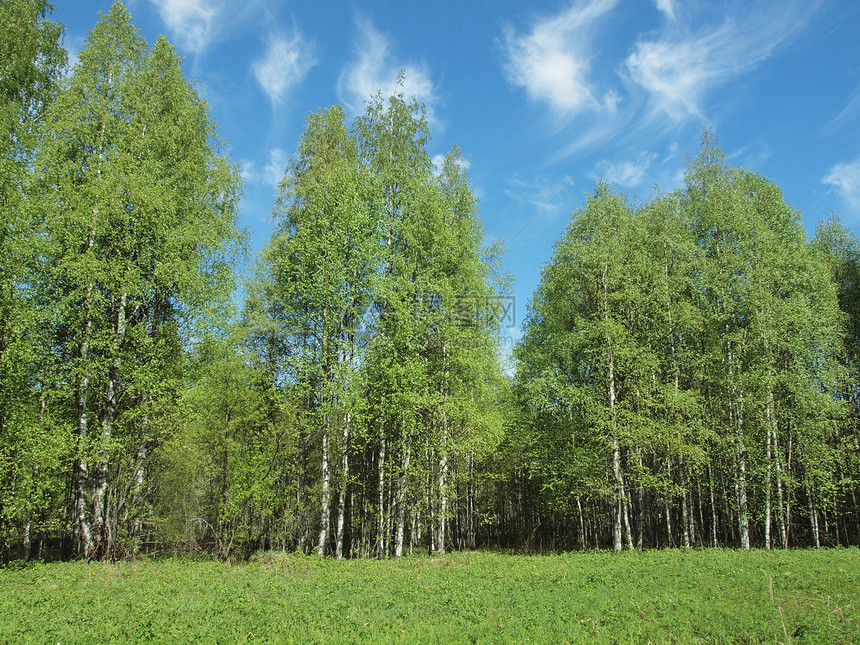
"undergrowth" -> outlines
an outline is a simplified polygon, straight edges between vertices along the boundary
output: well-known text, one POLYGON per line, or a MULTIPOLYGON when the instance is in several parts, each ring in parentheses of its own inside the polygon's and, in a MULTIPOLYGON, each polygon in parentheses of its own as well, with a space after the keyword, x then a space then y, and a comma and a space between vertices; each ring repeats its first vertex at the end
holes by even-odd
POLYGON ((860 549, 741 552, 711 549, 654 551, 617 554, 602 552, 531 556, 476 552, 452 554, 441 558, 411 557, 396 561, 339 561, 295 554, 263 553, 242 565, 176 558, 111 564, 76 562, 0 567, 0 642, 43 643, 135 642, 274 643, 392 642, 413 643, 576 643, 580 642, 741 643, 860 643, 860 549))

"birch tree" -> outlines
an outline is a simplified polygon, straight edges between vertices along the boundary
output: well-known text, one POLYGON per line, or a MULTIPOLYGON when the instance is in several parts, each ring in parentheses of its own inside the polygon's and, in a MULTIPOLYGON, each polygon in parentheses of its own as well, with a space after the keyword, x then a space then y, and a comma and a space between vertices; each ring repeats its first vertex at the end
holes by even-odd
POLYGON ((566 429, 590 447, 583 453, 605 463, 608 477, 599 488, 612 499, 612 544, 616 552, 633 545, 628 482, 625 477, 625 449, 629 444, 625 421, 628 393, 620 387, 624 379, 633 375, 643 357, 637 350, 626 321, 631 303, 628 270, 638 250, 630 238, 633 213, 622 196, 601 184, 582 209, 572 215, 570 224, 556 247, 555 255, 545 269, 526 328, 524 344, 518 355, 521 373, 526 374, 532 370, 533 354, 549 353, 540 378, 553 384, 552 389, 537 396, 552 398, 534 404, 542 407, 560 405, 568 420, 566 429))
POLYGON ((361 326, 366 316, 376 253, 376 226, 369 207, 370 189, 364 168, 358 161, 356 144, 348 130, 342 108, 336 106, 310 116, 297 153, 290 164, 274 210, 278 228, 263 257, 267 273, 265 297, 277 303, 276 324, 289 349, 284 376, 290 395, 303 416, 301 422, 307 442, 319 458, 319 527, 315 549, 320 556, 331 551, 342 557, 346 490, 349 474, 350 443, 360 397, 355 376, 365 343, 361 326), (333 494, 338 494, 336 528, 332 533, 333 494))
POLYGON ((75 540, 85 558, 113 555, 119 532, 138 525, 126 489, 139 498, 141 485, 126 487, 112 475, 129 471, 141 483, 151 448, 160 443, 153 415, 159 399, 173 396, 178 385, 176 372, 181 351, 181 324, 189 325, 213 303, 221 302, 229 285, 230 252, 240 238, 234 222, 238 179, 235 169, 217 150, 217 140, 205 105, 182 75, 177 55, 163 37, 150 50, 118 1, 93 29, 68 82, 47 115, 48 135, 39 158, 49 204, 48 229, 52 240, 51 279, 61 310, 57 339, 68 359, 77 446, 73 471, 75 540))
POLYGON ((786 472, 791 459, 807 473, 806 493, 813 528, 816 511, 813 492, 821 483, 818 455, 827 462, 822 442, 825 436, 825 419, 835 414, 833 395, 827 394, 835 385, 834 361, 839 345, 839 316, 834 286, 821 259, 806 242, 798 214, 785 203, 777 186, 745 170, 725 168, 719 153, 707 140, 703 151, 695 161, 687 179, 686 207, 693 217, 699 244, 705 255, 700 285, 706 299, 709 354, 706 367, 710 392, 721 400, 711 420, 731 430, 732 454, 728 456, 734 484, 739 543, 744 550, 751 547, 751 527, 756 507, 762 509, 764 546, 771 548, 774 499, 779 507, 779 534, 786 536, 786 472), (802 445, 809 451, 791 455, 802 445))
POLYGON ((34 533, 57 523, 57 501, 62 494, 62 480, 56 472, 68 446, 57 434, 50 432, 52 421, 46 384, 54 384, 47 321, 53 317, 48 303, 40 296, 40 260, 45 254, 43 221, 36 206, 33 160, 41 136, 44 114, 54 96, 67 59, 61 44, 63 27, 48 20, 51 8, 46 1, 11 0, 0 5, 0 183, 0 545, 22 544, 24 558, 28 558, 34 533))

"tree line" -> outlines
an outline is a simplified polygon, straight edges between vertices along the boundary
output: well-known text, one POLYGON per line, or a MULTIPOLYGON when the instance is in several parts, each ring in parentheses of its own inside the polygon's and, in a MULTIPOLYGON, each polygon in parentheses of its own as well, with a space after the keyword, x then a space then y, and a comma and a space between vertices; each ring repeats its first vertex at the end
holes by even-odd
POLYGON ((746 170, 728 167, 707 132, 700 155, 687 168, 684 188, 634 208, 623 195, 602 184, 573 216, 542 276, 518 352, 518 369, 513 388, 518 432, 507 444, 519 478, 507 481, 531 491, 529 511, 506 504, 504 511, 521 531, 545 524, 551 539, 565 533, 582 545, 599 545, 611 532, 613 549, 679 545, 696 546, 778 547, 857 543, 859 517, 855 489, 858 471, 856 348, 855 323, 857 241, 836 219, 823 223, 810 243, 797 213, 786 204, 777 185, 746 170))
POLYGON ((510 286, 498 245, 484 246, 476 199, 456 145, 437 169, 427 153, 429 132, 424 108, 403 96, 375 97, 351 124, 339 105, 311 114, 273 202, 275 231, 242 281, 243 303, 233 303, 247 238, 237 223, 241 182, 200 95, 182 73, 180 58, 164 36, 149 47, 119 1, 99 20, 73 68, 68 69, 60 25, 49 21, 50 6, 42 0, 16 0, 0 5, 0 174, 0 537, 4 557, 114 558, 166 552, 201 552, 225 559, 274 548, 341 557, 399 557, 413 550, 615 548, 682 546, 789 547, 860 543, 858 410, 858 274, 860 242, 834 218, 820 226, 812 242, 773 182, 727 164, 710 134, 688 168, 683 188, 638 205, 603 183, 573 215, 535 292, 510 376, 499 365, 500 318, 510 286))

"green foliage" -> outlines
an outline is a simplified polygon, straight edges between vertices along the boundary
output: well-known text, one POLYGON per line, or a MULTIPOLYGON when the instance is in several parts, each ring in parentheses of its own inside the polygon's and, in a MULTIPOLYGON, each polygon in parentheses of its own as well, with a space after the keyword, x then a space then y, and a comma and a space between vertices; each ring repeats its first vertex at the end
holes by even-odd
POLYGON ((278 229, 263 253, 259 277, 251 286, 246 311, 255 336, 267 339, 260 349, 271 351, 271 383, 296 414, 298 467, 290 474, 303 505, 319 500, 319 513, 306 508, 298 520, 292 546, 308 550, 312 531, 318 535, 317 551, 342 554, 345 539, 359 553, 388 553, 401 554, 406 521, 410 520, 413 537, 430 525, 441 550, 449 539, 445 526, 450 490, 455 482, 473 484, 472 463, 487 454, 498 441, 500 422, 495 400, 500 374, 494 342, 498 326, 489 308, 497 294, 492 285, 494 266, 481 252, 482 232, 476 214, 476 202, 455 147, 436 177, 425 146, 429 137, 423 109, 400 96, 384 101, 378 96, 350 129, 341 107, 334 107, 310 116, 296 155, 288 167, 274 211, 278 229), (361 510, 353 506, 344 517, 346 498, 361 497, 361 510), (338 497, 336 531, 331 529, 335 493, 338 497), (459 460, 464 469, 451 468, 459 460))
POLYGON ((45 386, 51 380, 50 340, 46 330, 46 319, 50 319, 50 305, 33 286, 39 282, 38 263, 45 251, 43 224, 32 202, 35 178, 32 162, 43 128, 43 115, 54 96, 67 59, 61 44, 63 26, 46 20, 51 8, 46 2, 31 0, 9 0, 0 4, 0 191, 0 545, 23 544, 25 556, 29 556, 31 535, 56 530, 59 514, 58 501, 62 499, 62 480, 56 477, 67 446, 63 436, 52 431, 56 418, 45 408, 49 396, 45 386))
POLYGON ((223 338, 208 337, 197 346, 186 368, 186 377, 191 385, 183 393, 172 416, 176 421, 175 433, 166 440, 159 457, 158 540, 176 550, 209 551, 226 560, 237 547, 256 548, 259 529, 283 514, 283 505, 290 497, 290 491, 283 489, 276 475, 293 460, 289 433, 293 432, 292 422, 280 408, 264 372, 254 363, 241 329, 223 338))
POLYGON ((0 2, 0 408, 0 544, 4 560, 51 545, 65 557, 112 558, 165 548, 239 559, 261 548, 376 558, 489 544, 530 549, 729 545, 740 547, 855 544, 860 538, 860 243, 835 217, 821 225, 812 243, 777 185, 744 169, 729 167, 710 132, 688 166, 683 188, 637 205, 603 182, 572 217, 542 275, 515 357, 516 375, 506 379, 499 365, 500 297, 511 285, 501 266, 501 244, 484 247, 477 199, 456 145, 437 169, 426 152, 430 137, 425 108, 404 96, 375 97, 352 125, 338 105, 311 115, 272 208, 276 228, 247 284, 241 317, 234 310, 234 265, 246 248, 235 223, 241 186, 237 169, 225 154, 205 102, 182 72, 180 56, 163 36, 149 47, 119 0, 96 24, 68 75, 61 26, 47 20, 51 6, 41 0, 0 2))
MULTIPOLYGON (((597 500, 611 498, 615 513, 599 522, 612 525, 616 550, 621 548, 622 523, 628 545, 661 544, 682 544, 727 542, 749 548, 751 531, 768 549, 776 540, 777 525, 783 547, 790 543, 790 516, 799 496, 808 502, 810 529, 797 543, 820 543, 817 514, 831 510, 837 495, 853 494, 852 484, 834 479, 838 452, 846 454, 846 442, 832 439, 844 411, 837 396, 844 382, 840 307, 831 267, 817 245, 808 244, 797 213, 786 204, 777 186, 743 169, 728 168, 707 132, 701 154, 689 164, 685 190, 658 197, 637 209, 602 184, 573 217, 544 271, 519 348, 515 396, 520 421, 510 445, 528 476, 537 482, 535 503, 569 518, 571 502, 576 500, 579 542, 585 545, 585 518, 597 500), (655 515, 665 520, 665 533, 654 521, 655 515), (593 499, 584 513, 581 498, 593 499), (698 499, 699 517, 694 517, 694 498, 698 499), (709 499, 703 499, 702 486, 708 486, 709 499)), ((832 226, 828 237, 833 248, 850 248, 832 226)), ((599 526, 591 538, 602 545, 599 526)), ((838 266, 846 277, 851 271, 844 262, 838 266)))
POLYGON ((52 377, 53 405, 47 409, 73 448, 67 458, 73 480, 72 529, 81 555, 105 557, 120 549, 135 549, 150 500, 146 500, 148 461, 168 433, 170 409, 181 387, 183 344, 228 302, 233 288, 231 259, 241 240, 235 224, 239 180, 236 169, 220 152, 206 105, 183 75, 177 54, 163 37, 149 50, 122 4, 117 1, 90 33, 77 65, 48 109, 36 164, 39 174, 39 207, 44 215, 46 244, 34 282, 44 300, 54 302, 50 332, 56 369, 52 377))
POLYGON ((615 557, 605 552, 532 557, 470 552, 443 558, 411 558, 386 562, 362 560, 343 562, 269 551, 240 566, 190 560, 135 561, 100 565, 76 563, 1 568, 0 639, 18 642, 73 642, 95 640, 131 642, 487 642, 594 642, 853 643, 858 629, 858 552, 845 550, 740 553, 726 550, 692 551, 665 550, 615 557))

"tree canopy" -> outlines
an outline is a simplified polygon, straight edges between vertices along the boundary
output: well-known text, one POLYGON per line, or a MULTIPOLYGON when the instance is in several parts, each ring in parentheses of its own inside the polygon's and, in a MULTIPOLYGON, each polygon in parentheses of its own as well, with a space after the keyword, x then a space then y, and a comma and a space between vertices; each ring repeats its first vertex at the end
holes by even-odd
POLYGON ((0 4, 0 464, 0 543, 2 556, 105 559, 171 550, 242 559, 261 549, 295 550, 324 556, 398 558, 418 548, 434 553, 482 547, 529 549, 725 546, 779 548, 860 543, 860 285, 860 242, 834 215, 810 239, 777 185, 747 169, 731 167, 708 131, 679 188, 638 203, 603 181, 574 213, 546 263, 508 374, 499 342, 508 284, 498 244, 485 245, 476 195, 456 144, 437 168, 428 153, 430 134, 425 108, 404 94, 376 95, 352 123, 339 105, 311 113, 271 205, 275 229, 241 284, 235 272, 246 246, 237 222, 242 183, 203 100, 167 38, 148 45, 119 1, 95 25, 71 70, 66 65, 62 26, 48 20, 50 5, 39 0, 11 0, 0 4))

